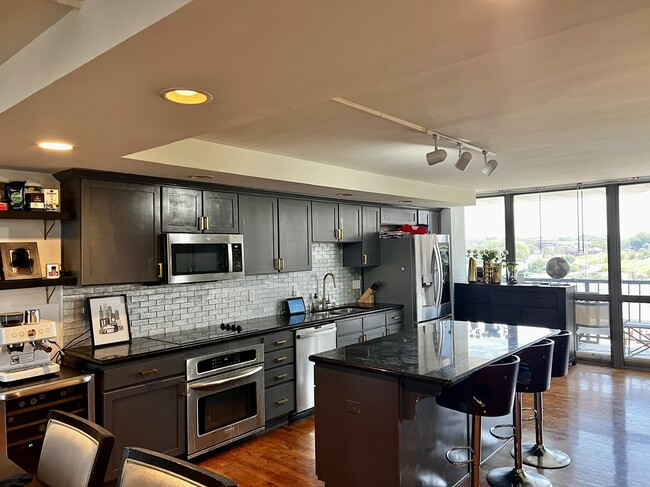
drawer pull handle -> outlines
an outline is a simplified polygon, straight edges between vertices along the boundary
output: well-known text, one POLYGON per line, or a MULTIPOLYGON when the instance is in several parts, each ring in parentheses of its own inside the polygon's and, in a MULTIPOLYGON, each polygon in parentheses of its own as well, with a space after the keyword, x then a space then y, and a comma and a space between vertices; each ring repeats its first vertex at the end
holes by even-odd
POLYGON ((398 316, 392 316, 391 319, 394 320, 398 320, 401 318, 398 316))
POLYGON ((275 405, 278 406, 282 405, 288 402, 288 399, 286 398, 285 398, 275 401, 275 405))
POLYGON ((286 339, 284 340, 280 340, 275 342, 275 346, 279 346, 284 344, 288 342, 287 341, 286 339))
POLYGON ((275 360, 276 364, 278 362, 282 362, 286 360, 287 360, 288 357, 286 356, 282 356, 284 357, 277 357, 275 360))
POLYGON ((152 369, 141 370, 139 373, 143 376, 154 374, 158 372, 158 369, 156 368, 150 368, 152 369))
POLYGON ((280 374, 275 376, 275 379, 278 380, 282 380, 288 377, 288 374, 284 373, 285 374, 280 374))

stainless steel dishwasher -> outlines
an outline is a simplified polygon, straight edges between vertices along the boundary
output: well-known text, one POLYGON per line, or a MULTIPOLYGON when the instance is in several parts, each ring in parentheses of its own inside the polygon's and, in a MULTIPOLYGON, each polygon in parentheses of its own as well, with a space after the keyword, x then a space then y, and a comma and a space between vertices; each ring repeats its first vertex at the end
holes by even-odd
POLYGON ((336 348, 336 323, 329 323, 313 327, 297 330, 295 331, 296 345, 296 414, 314 407, 314 363, 309 361, 308 357, 313 354, 330 350, 336 348))

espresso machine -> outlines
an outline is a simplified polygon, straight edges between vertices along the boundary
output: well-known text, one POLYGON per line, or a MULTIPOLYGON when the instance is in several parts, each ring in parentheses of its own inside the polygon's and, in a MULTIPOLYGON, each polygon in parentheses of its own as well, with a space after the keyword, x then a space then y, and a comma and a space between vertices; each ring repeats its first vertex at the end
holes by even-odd
POLYGON ((59 365, 51 361, 50 354, 52 350, 49 340, 57 336, 56 322, 48 320, 41 320, 39 310, 28 310, 24 313, 3 313, 0 322, 0 382, 5 383, 55 373, 61 369, 59 365))

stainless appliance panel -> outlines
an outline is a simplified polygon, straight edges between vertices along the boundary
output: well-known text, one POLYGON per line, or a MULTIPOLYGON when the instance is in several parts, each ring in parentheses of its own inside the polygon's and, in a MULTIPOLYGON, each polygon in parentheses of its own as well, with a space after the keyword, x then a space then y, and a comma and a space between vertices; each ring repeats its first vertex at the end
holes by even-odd
POLYGON ((296 413, 298 413, 313 408, 315 404, 314 397, 314 363, 309 360, 309 356, 318 353, 330 350, 336 348, 336 323, 331 323, 314 327, 296 330, 295 334, 296 342, 296 413))
POLYGON ((381 264, 377 267, 363 269, 365 282, 379 281, 381 285, 375 295, 375 301, 400 304, 404 305, 404 318, 405 326, 414 326, 418 323, 446 316, 451 314, 449 271, 449 236, 429 234, 425 235, 414 235, 408 238, 380 239, 381 264))
POLYGON ((163 244, 165 271, 165 278, 168 283, 184 283, 238 279, 244 277, 243 235, 196 234, 170 233, 163 235, 163 244))
POLYGON ((187 387, 187 414, 188 458, 194 457, 234 441, 263 430, 265 422, 264 360, 263 345, 257 344, 232 350, 218 351, 197 357, 191 357, 186 361, 187 387))

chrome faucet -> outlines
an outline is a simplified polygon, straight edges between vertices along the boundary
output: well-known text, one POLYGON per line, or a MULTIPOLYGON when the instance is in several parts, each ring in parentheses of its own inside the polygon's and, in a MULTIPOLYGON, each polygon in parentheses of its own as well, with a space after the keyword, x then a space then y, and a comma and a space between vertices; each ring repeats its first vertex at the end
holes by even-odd
POLYGON ((322 308, 326 309, 329 302, 329 301, 326 294, 326 280, 328 276, 331 276, 333 283, 333 287, 336 288, 336 283, 335 276, 331 273, 326 273, 323 279, 323 287, 322 308))

